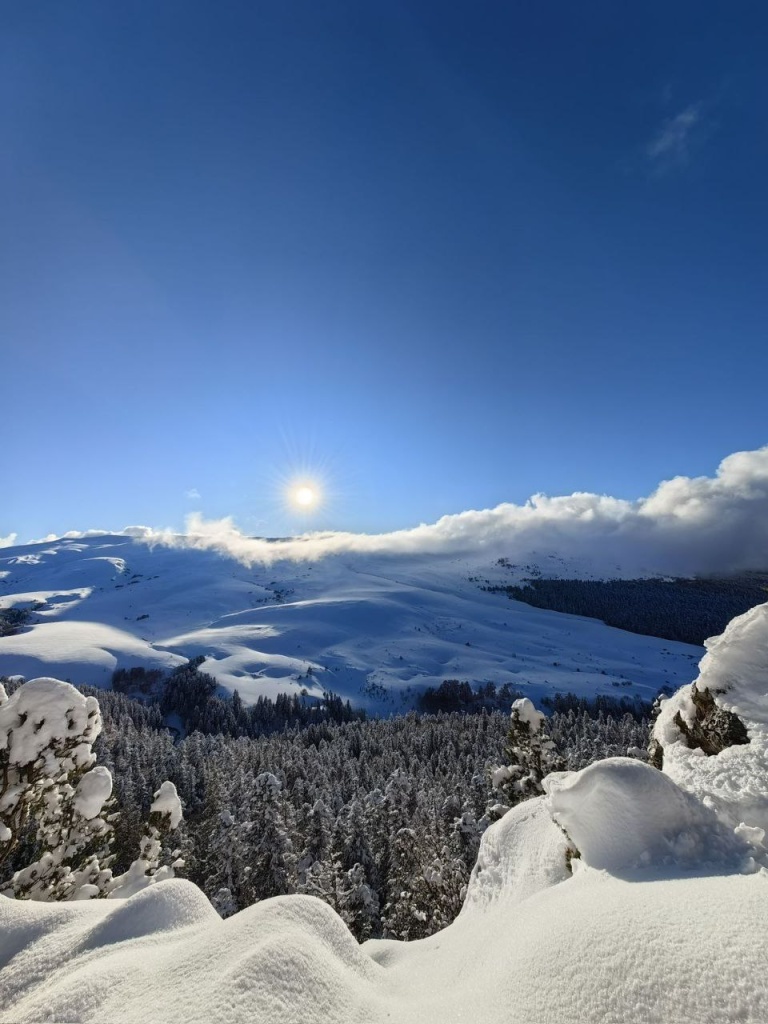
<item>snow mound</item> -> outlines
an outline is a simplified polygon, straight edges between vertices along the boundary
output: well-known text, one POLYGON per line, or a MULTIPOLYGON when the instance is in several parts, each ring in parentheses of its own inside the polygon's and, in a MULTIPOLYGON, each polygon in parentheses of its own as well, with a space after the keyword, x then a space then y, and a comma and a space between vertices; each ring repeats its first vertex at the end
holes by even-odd
POLYGON ((223 922, 199 890, 189 882, 172 879, 119 903, 70 904, 66 908, 28 903, 0 899, 0 989, 9 995, 13 1022, 52 1020, 144 1022, 149 1019, 167 1022, 307 1021, 373 1021, 385 1018, 372 987, 382 970, 364 953, 332 909, 312 897, 280 897, 254 906, 223 922), (41 935, 38 926, 41 918, 48 925, 41 935))
POLYGON ((724 823, 733 829, 742 824, 768 831, 768 606, 766 602, 731 621, 722 635, 707 640, 697 679, 664 702, 653 730, 653 738, 663 751, 663 772, 713 810, 724 823), (734 714, 745 729, 747 742, 729 746, 710 757, 698 746, 691 747, 683 731, 693 727, 700 712, 701 694, 712 700, 717 709, 734 714))
POLYGON ((82 947, 96 948, 149 935, 158 935, 194 925, 204 925, 210 928, 220 923, 219 917, 201 890, 187 880, 171 879, 160 885, 148 887, 128 899, 108 904, 116 907, 89 934, 82 947))
POLYGON ((544 780, 547 806, 553 818, 566 832, 586 865, 618 875, 648 867, 683 868, 716 868, 736 870, 749 865, 750 846, 720 822, 712 811, 658 770, 636 760, 627 758, 608 758, 577 772, 554 773, 544 780))
POLYGON ((0 898, 0 986, 5 1020, 16 1022, 67 1021, 142 1024, 149 1020, 195 1024, 451 1024, 475 1020, 490 1024, 637 1024, 764 1023, 768 1016, 768 983, 765 979, 763 931, 768 908, 768 885, 764 874, 696 876, 628 881, 587 867, 565 882, 562 869, 554 870, 559 829, 547 821, 544 797, 490 829, 481 857, 490 874, 495 860, 496 878, 482 893, 478 886, 485 869, 473 878, 467 909, 448 929, 418 943, 370 942, 360 948, 332 909, 309 896, 277 897, 221 921, 191 883, 173 879, 120 903, 37 904, 0 898), (524 887, 521 875, 536 868, 532 857, 541 838, 547 864, 536 887, 524 887), (501 898, 507 884, 517 891, 514 900, 501 898))

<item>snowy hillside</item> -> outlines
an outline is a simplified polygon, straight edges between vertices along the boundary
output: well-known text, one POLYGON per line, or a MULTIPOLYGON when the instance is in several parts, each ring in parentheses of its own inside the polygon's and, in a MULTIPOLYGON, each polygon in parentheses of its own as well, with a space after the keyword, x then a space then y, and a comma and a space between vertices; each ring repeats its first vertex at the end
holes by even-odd
MULTIPOLYGON (((664 683, 674 688, 690 677, 701 648, 627 633, 594 620, 539 610, 497 594, 484 593, 474 579, 509 581, 512 577, 489 557, 486 561, 443 555, 337 554, 313 562, 291 561, 248 565, 211 550, 148 544, 142 537, 99 535, 0 550, 0 608, 29 608, 30 618, 18 634, 0 638, 0 674, 51 675, 81 683, 108 687, 115 667, 172 667, 200 654, 207 658, 203 666, 226 690, 238 689, 245 700, 287 692, 330 690, 360 706, 384 713, 408 708, 419 690, 449 678, 509 685, 537 697, 554 691, 652 698, 664 683)), ((570 573, 584 575, 585 567, 573 565, 570 573)), ((561 569, 549 558, 546 571, 561 569)))
POLYGON ((331 908, 309 896, 284 896, 264 901, 222 921, 190 882, 165 880, 126 900, 41 905, 0 898, 0 985, 13 1021, 215 1022, 338 1024, 389 1021, 452 1024, 476 1019, 493 1024, 636 1024, 763 1023, 768 1017, 763 934, 768 904, 768 853, 764 841, 768 716, 764 689, 768 659, 768 605, 759 606, 733 622, 722 638, 711 643, 697 682, 672 697, 655 733, 670 774, 629 758, 608 758, 577 772, 552 773, 545 781, 545 795, 518 805, 485 833, 461 915, 451 926, 424 940, 408 943, 377 939, 358 945, 331 908), (721 736, 722 713, 737 714, 750 739, 708 757, 690 745, 700 695, 707 694, 708 717, 700 718, 701 737, 721 736), (721 802, 710 799, 711 765, 717 765, 721 802))

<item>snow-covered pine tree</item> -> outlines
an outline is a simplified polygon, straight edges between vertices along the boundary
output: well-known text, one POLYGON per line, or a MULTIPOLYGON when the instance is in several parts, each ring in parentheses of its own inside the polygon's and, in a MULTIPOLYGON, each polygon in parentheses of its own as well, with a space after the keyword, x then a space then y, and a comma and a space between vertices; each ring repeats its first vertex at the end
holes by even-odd
MULTIPOLYGON (((115 893, 124 877, 112 878, 112 815, 108 806, 112 790, 112 775, 105 766, 96 766, 92 746, 102 727, 99 705, 94 697, 81 694, 72 685, 50 678, 40 678, 21 685, 9 698, 0 684, 0 865, 14 865, 14 854, 24 847, 32 853, 31 863, 12 871, 0 887, 6 895, 43 901, 85 899, 115 893)), ((181 807, 174 786, 166 781, 156 795, 141 856, 149 868, 140 887, 173 874, 172 866, 158 873, 155 862, 160 850, 159 838, 181 820, 181 807)))
POLYGON ((520 698, 513 703, 510 718, 510 727, 504 752, 509 764, 495 769, 491 774, 493 788, 502 795, 505 804, 495 804, 491 810, 493 817, 497 817, 507 809, 522 801, 543 793, 542 779, 552 771, 559 770, 560 760, 548 731, 546 715, 537 710, 529 698, 520 698))
POLYGON ((287 819, 290 815, 290 809, 284 797, 282 783, 272 772, 262 772, 254 780, 255 801, 249 878, 250 902, 295 891, 296 871, 296 860, 287 819))
POLYGON ((364 868, 356 862, 349 871, 343 872, 337 883, 337 900, 338 912, 357 940, 362 943, 377 933, 379 926, 379 898, 367 882, 364 868))
POLYGON ((182 819, 182 808, 175 785, 169 781, 165 781, 154 796, 144 834, 140 842, 139 855, 124 874, 111 879, 106 886, 106 894, 111 898, 126 898, 151 885, 174 876, 175 870, 184 866, 184 861, 178 857, 179 850, 171 852, 164 846, 164 841, 171 831, 176 830, 182 819))
POLYGON ((112 792, 112 778, 107 768, 95 767, 92 745, 102 726, 97 700, 81 695, 73 686, 47 677, 22 684, 9 699, 0 685, 0 872, 4 863, 10 863, 17 844, 26 836, 35 852, 30 864, 14 872, 0 887, 7 895, 44 900, 83 898, 95 895, 110 873, 108 842, 111 824, 101 813, 112 792))
POLYGON ((330 905, 338 908, 336 876, 331 849, 332 841, 333 816, 325 803, 321 800, 316 800, 306 816, 308 826, 303 847, 303 853, 297 864, 298 882, 297 891, 318 897, 330 905))

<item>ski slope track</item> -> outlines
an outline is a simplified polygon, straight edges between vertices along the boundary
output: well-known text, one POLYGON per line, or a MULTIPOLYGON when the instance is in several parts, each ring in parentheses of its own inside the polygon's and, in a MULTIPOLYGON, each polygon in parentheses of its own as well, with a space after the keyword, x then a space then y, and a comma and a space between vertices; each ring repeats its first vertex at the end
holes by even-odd
MULTIPOLYGON (((245 701, 305 690, 318 697, 327 689, 379 715, 411 708, 420 690, 452 678, 478 683, 508 684, 536 699, 555 692, 652 698, 665 682, 674 688, 688 680, 702 652, 698 647, 624 632, 594 620, 537 609, 482 590, 476 580, 510 583, 510 573, 494 563, 449 556, 335 555, 313 562, 247 566, 212 551, 155 546, 133 537, 104 535, 8 548, 0 550, 0 608, 29 608, 30 620, 16 635, 0 638, 0 674, 55 677, 109 688, 114 669, 138 666, 169 669, 199 655, 206 656, 202 669, 214 676, 225 692, 237 689, 245 701)), ((584 574, 583 566, 566 574, 584 574)))

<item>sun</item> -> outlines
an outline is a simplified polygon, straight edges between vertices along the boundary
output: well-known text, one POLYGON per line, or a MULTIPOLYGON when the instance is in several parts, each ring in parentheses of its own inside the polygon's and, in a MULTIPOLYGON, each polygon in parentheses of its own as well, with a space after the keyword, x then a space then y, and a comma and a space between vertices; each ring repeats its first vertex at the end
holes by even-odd
POLYGON ((314 511, 321 505, 322 491, 318 484, 312 480, 301 479, 292 481, 287 488, 287 498, 289 506, 298 512, 307 513, 314 511))
POLYGON ((330 513, 338 499, 338 490, 332 465, 328 457, 320 457, 315 451, 299 451, 297 446, 287 444, 280 468, 275 464, 269 480, 265 480, 265 489, 271 496, 274 503, 273 514, 282 531, 302 531, 319 528, 321 521, 326 524, 330 513))
POLYGON ((316 489, 309 485, 300 485, 293 490, 292 499, 296 506, 304 509, 308 509, 317 504, 318 497, 316 489))

